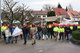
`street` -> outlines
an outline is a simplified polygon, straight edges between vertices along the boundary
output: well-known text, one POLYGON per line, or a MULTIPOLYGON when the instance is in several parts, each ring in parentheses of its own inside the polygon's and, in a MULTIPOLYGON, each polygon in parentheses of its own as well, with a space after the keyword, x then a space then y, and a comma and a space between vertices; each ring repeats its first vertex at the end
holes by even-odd
POLYGON ((67 40, 63 41, 58 41, 60 40, 56 41, 52 39, 53 40, 50 39, 48 40, 37 40, 37 41, 36 45, 31 45, 31 42, 33 41, 29 40, 28 41, 26 45, 23 45, 23 40, 18 40, 18 43, 17 44, 13 43, 15 44, 5 44, 2 40, 0 43, 0 53, 79 53, 80 51, 80 46, 72 44, 70 41, 65 41, 67 40))

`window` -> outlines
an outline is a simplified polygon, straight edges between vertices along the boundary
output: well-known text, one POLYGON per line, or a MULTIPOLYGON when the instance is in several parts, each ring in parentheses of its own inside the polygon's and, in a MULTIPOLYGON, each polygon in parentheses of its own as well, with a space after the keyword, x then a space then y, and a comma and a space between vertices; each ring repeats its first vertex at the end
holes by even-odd
POLYGON ((38 17, 36 15, 33 17, 38 17))
POLYGON ((79 14, 75 14, 71 13, 73 16, 77 17, 78 15, 79 14))
POLYGON ((74 15, 76 17, 79 15, 74 15))
POLYGON ((42 16, 37 16, 40 17, 42 16))
POLYGON ((43 17, 46 17, 44 14, 43 17))

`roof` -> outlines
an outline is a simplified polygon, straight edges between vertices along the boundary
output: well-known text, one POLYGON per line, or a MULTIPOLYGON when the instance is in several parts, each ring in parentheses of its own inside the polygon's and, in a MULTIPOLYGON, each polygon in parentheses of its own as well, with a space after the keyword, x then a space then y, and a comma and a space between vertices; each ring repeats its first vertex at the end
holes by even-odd
POLYGON ((50 21, 54 21, 59 17, 48 17, 44 20, 48 22, 50 21))
POLYGON ((70 17, 66 11, 65 9, 59 8, 53 8, 53 11, 55 11, 55 13, 58 17, 59 16, 63 14, 65 14, 67 19, 68 18, 70 17))
POLYGON ((32 14, 35 15, 47 15, 47 11, 33 11, 32 14))
POLYGON ((76 11, 72 11, 70 10, 68 11, 73 18, 75 18, 75 16, 76 15, 79 15, 77 16, 76 17, 78 18, 79 17, 80 19, 80 14, 76 11))

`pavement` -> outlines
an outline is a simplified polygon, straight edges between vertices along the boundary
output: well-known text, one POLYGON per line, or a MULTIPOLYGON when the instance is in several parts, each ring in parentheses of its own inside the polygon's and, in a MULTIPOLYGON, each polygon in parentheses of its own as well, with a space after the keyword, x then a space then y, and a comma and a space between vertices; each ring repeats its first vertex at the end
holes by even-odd
POLYGON ((18 43, 17 44, 13 43, 15 44, 5 44, 5 42, 4 41, 0 41, 0 53, 80 53, 80 46, 72 44, 70 41, 65 41, 67 40, 63 41, 62 40, 58 41, 60 40, 56 41, 53 39, 49 39, 47 40, 37 40, 37 41, 36 45, 31 45, 32 41, 30 40, 29 39, 26 45, 23 45, 23 40, 18 40, 18 43))

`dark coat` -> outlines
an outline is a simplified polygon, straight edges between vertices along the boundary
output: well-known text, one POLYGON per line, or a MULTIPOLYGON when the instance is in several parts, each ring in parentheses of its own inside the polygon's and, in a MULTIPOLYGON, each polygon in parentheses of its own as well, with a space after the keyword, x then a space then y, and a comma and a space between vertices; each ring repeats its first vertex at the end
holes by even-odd
POLYGON ((73 31, 77 30, 77 26, 73 26, 73 31))
POLYGON ((43 30, 42 29, 41 27, 37 27, 37 28, 39 32, 43 30))
POLYGON ((27 28, 25 27, 22 28, 23 34, 27 34, 27 28))
POLYGON ((65 27, 65 31, 66 33, 70 33, 70 27, 65 27))
POLYGON ((47 28, 42 28, 42 32, 45 36, 46 35, 48 31, 47 32, 47 28))

